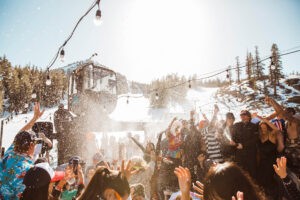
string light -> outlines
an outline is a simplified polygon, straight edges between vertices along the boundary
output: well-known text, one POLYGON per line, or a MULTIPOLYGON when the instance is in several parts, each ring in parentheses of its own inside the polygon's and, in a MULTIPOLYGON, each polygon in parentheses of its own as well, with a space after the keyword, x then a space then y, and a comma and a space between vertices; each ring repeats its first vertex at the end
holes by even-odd
POLYGON ((270 67, 272 71, 273 69, 273 72, 276 68, 276 65, 275 67, 272 57, 270 57, 271 61, 270 67))
POLYGON ((31 96, 32 99, 36 99, 37 97, 36 91, 34 89, 33 92, 31 96))
POLYGON ((226 78, 229 79, 230 77, 229 73, 229 69, 226 70, 227 75, 226 73, 226 78))
POLYGON ((63 48, 60 52, 60 58, 63 63, 64 61, 65 52, 63 48))
POLYGON ((83 19, 83 18, 87 16, 94 7, 98 5, 98 9, 96 13, 97 20, 101 18, 101 12, 99 8, 100 0, 96 0, 80 18, 77 22, 75 26, 70 34, 64 42, 58 49, 58 50, 53 58, 50 62, 46 69, 47 71, 53 66, 57 59, 59 55, 61 55, 63 51, 63 56, 64 54, 63 47, 65 47, 74 34, 75 31, 80 23, 83 19))
MULTIPOLYGON (((183 85, 187 83, 187 82, 194 81, 199 81, 217 76, 224 73, 224 72, 228 72, 227 73, 226 77, 230 77, 229 72, 229 70, 236 70, 237 68, 241 69, 246 67, 246 65, 242 66, 241 66, 228 69, 228 68, 225 69, 221 71, 219 70, 213 71, 217 73, 215 73, 211 75, 204 77, 199 78, 190 80, 183 82, 177 84, 172 86, 161 88, 159 89, 162 90, 166 90, 178 87, 183 85)), ((295 53, 300 52, 300 48, 299 50, 297 50, 289 52, 282 54, 278 55, 281 56, 281 57, 286 55, 295 53)), ((158 94, 156 91, 158 90, 158 88, 154 88, 156 89, 153 89, 148 92, 149 94, 155 92, 156 92, 155 96, 156 99, 158 95, 158 94)), ((271 58, 269 56, 265 58, 260 60, 261 61, 255 62, 258 64, 263 62, 271 58)), ((127 97, 127 105, 129 102, 129 96, 121 96, 117 97, 120 98, 127 97)), ((142 95, 137 97, 133 96, 133 98, 142 98, 146 96, 142 95)), ((246 90, 247 88, 247 86, 243 85, 241 88, 241 89, 246 90)), ((212 72, 204 74, 201 75, 211 74, 212 72)), ((242 100, 239 97, 240 101, 242 100)))
POLYGON ((52 82, 50 78, 49 71, 47 75, 46 85, 49 86, 50 86, 52 82))

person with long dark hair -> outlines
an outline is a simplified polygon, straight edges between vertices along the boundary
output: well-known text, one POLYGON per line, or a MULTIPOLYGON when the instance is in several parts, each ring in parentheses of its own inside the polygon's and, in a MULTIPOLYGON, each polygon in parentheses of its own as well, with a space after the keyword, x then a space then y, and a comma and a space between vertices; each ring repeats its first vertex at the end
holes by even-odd
POLYGON ((224 123, 218 130, 219 134, 219 141, 221 149, 221 152, 223 156, 226 161, 233 161, 234 159, 235 152, 236 148, 236 144, 233 140, 233 126, 235 119, 235 117, 233 113, 229 112, 227 113, 226 114, 226 119, 224 123))
POLYGON ((126 167, 124 167, 124 160, 122 163, 122 171, 117 171, 111 170, 105 167, 99 167, 90 181, 88 185, 82 194, 76 200, 95 200, 99 199, 112 200, 126 200, 130 194, 130 189, 129 184, 127 180, 131 175, 131 171, 130 160, 126 167))
POLYGON ((278 195, 278 185, 275 178, 275 173, 273 169, 273 164, 275 164, 277 153, 278 144, 277 139, 277 135, 280 134, 280 133, 276 126, 270 122, 266 119, 258 116, 261 120, 260 124, 259 125, 259 131, 258 154, 258 167, 257 174, 258 172, 257 180, 259 185, 263 187, 266 193, 271 199, 272 196, 275 200, 276 199, 278 195))
POLYGON ((244 196, 244 200, 266 200, 266 196, 252 180, 250 176, 243 170, 235 164, 230 162, 224 162, 226 163, 216 165, 211 167, 204 181, 204 191, 203 196, 205 200, 221 200, 225 199, 227 200, 232 198, 239 191, 243 192, 244 196))
POLYGON ((43 200, 48 200, 49 196, 49 185, 51 180, 54 176, 54 172, 47 162, 42 162, 44 163, 39 163, 37 164, 33 167, 28 170, 24 178, 23 183, 26 187, 22 194, 20 198, 20 200, 30 200, 34 199, 43 200))

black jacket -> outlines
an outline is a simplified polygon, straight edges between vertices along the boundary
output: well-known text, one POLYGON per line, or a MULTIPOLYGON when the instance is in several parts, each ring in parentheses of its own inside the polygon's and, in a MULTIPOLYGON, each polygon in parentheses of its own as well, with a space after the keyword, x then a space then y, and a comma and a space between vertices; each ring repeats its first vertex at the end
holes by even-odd
POLYGON ((258 124, 254 124, 250 122, 248 123, 240 122, 238 122, 233 125, 233 141, 238 144, 239 143, 241 143, 243 147, 243 149, 236 151, 242 154, 252 153, 256 152, 257 148, 258 141, 259 139, 258 124))

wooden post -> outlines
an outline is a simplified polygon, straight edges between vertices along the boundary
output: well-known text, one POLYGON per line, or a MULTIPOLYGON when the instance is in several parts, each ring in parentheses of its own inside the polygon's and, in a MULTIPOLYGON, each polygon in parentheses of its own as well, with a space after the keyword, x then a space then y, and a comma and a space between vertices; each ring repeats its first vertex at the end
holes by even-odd
POLYGON ((0 147, 2 150, 2 146, 3 132, 4 120, 1 121, 0 135, 0 147))

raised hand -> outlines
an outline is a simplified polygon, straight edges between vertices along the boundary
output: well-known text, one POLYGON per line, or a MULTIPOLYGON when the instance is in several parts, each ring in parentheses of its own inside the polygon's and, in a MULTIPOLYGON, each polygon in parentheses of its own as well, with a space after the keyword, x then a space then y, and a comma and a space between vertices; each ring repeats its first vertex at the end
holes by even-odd
POLYGON ((275 171, 276 174, 282 179, 284 179, 287 175, 286 167, 287 159, 284 157, 280 157, 282 158, 278 158, 276 159, 277 165, 274 164, 273 167, 275 171))
POLYGON ((127 179, 128 180, 129 180, 131 176, 137 172, 136 170, 134 171, 132 171, 132 167, 130 159, 125 166, 125 162, 126 161, 122 160, 121 171, 122 175, 126 177, 127 179))
POLYGON ((178 181, 181 193, 182 193, 182 200, 189 199, 190 199, 190 195, 191 181, 191 176, 190 172, 188 168, 184 168, 180 166, 180 167, 175 168, 174 172, 178 179, 178 181))
POLYGON ((244 196, 243 192, 238 191, 236 196, 238 197, 236 197, 232 196, 232 200, 244 200, 244 196))
POLYGON ((39 119, 43 114, 45 110, 40 111, 40 103, 38 102, 36 102, 34 106, 34 117, 35 119, 39 119))
POLYGON ((194 193, 197 198, 202 199, 203 199, 204 186, 201 182, 197 181, 196 180, 196 185, 193 184, 193 188, 196 192, 194 193))

